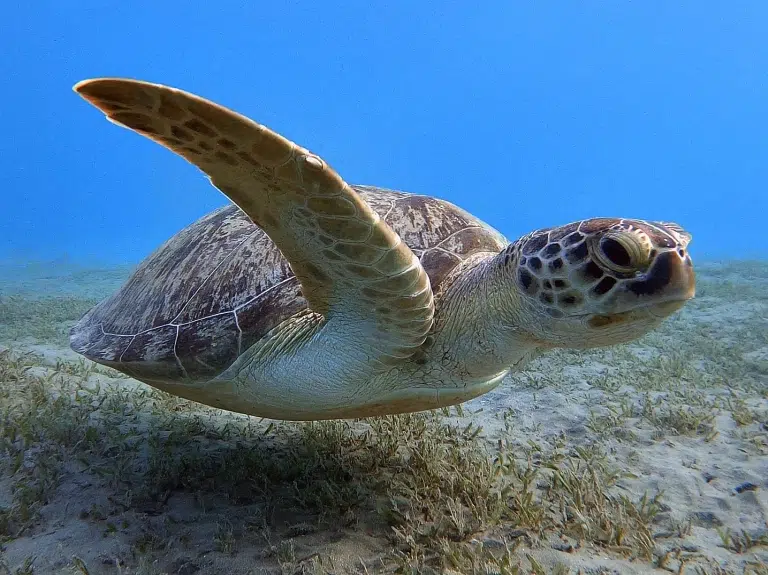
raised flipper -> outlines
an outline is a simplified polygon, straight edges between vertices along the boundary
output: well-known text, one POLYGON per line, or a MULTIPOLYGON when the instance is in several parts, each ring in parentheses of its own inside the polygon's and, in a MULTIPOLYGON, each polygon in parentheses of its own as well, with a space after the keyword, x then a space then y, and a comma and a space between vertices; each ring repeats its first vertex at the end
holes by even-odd
POLYGON ((331 167, 320 158, 252 120, 202 98, 165 86, 127 79, 94 79, 77 83, 75 91, 106 114, 111 121, 158 142, 200 168, 216 186, 266 232, 284 254, 302 285, 303 294, 312 310, 348 328, 357 345, 374 353, 370 358, 388 364, 412 355, 425 339, 433 324, 434 304, 429 279, 416 256, 402 240, 331 167))

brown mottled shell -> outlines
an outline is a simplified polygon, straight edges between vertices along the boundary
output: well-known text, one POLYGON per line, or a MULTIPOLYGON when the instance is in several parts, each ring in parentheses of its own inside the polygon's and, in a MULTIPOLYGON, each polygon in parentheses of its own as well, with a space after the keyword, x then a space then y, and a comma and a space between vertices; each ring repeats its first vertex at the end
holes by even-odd
MULTIPOLYGON (((307 303, 287 261, 270 238, 234 204, 214 211, 179 232, 148 257, 119 291, 90 310, 72 330, 71 343, 74 350, 96 361, 110 365, 140 380, 159 381, 207 380, 222 372, 243 352, 281 322, 307 308, 307 303)), ((505 238, 493 228, 450 203, 431 197, 364 186, 353 187, 419 257, 435 290, 450 271, 470 255, 480 252, 497 252, 507 245, 505 238)))

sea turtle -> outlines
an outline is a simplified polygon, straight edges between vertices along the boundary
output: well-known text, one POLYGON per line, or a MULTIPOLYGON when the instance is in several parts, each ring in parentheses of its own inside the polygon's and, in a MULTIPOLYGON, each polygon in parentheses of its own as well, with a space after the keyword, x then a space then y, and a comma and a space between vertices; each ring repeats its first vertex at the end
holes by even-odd
POLYGON ((134 80, 105 78, 79 82, 74 91, 108 115, 108 119, 162 144, 201 169, 234 204, 212 212, 175 235, 147 258, 119 291, 90 310, 71 331, 71 347, 80 354, 172 394, 231 411, 278 419, 307 420, 360 417, 424 410, 463 402, 495 388, 506 375, 548 349, 589 348, 636 340, 694 296, 695 275, 686 247, 691 236, 677 224, 618 218, 595 218, 532 232, 511 243, 490 226, 448 202, 431 197, 346 183, 324 160, 252 120, 195 95, 169 87, 134 80))

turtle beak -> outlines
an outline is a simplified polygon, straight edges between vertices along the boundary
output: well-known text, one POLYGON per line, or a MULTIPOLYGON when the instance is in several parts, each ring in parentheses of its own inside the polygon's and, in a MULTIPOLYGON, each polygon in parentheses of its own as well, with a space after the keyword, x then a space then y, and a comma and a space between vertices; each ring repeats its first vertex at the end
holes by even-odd
POLYGON ((685 303, 695 297, 696 278, 691 258, 683 249, 665 251, 660 254, 644 277, 628 284, 627 289, 639 297, 652 295, 655 299, 654 305, 650 308, 651 313, 659 317, 666 317, 683 307, 685 303))
POLYGON ((663 301, 691 299, 695 294, 695 276, 691 259, 682 249, 677 250, 671 249, 658 254, 648 271, 636 279, 627 283, 626 289, 638 297, 648 296, 663 301))
POLYGON ((686 254, 684 250, 673 251, 667 252, 669 260, 668 265, 670 278, 666 290, 667 293, 664 299, 668 301, 680 301, 685 302, 695 297, 696 279, 692 262, 690 255, 686 254))

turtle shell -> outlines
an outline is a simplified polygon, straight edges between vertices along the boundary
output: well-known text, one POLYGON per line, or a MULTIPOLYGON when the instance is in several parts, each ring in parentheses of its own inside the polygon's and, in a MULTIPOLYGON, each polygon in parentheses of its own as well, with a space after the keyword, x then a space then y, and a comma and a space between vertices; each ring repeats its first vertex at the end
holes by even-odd
MULTIPOLYGON (((115 368, 137 379, 151 383, 209 380, 225 370, 242 353, 280 323, 307 308, 300 286, 287 261, 270 238, 235 205, 227 205, 208 214, 173 236, 145 260, 120 290, 91 309, 72 330, 70 342, 74 350, 92 360, 115 368)), ((508 243, 500 233, 463 210, 445 201, 426 196, 362 186, 353 186, 363 199, 393 228, 420 259, 430 278, 433 289, 437 289, 448 273, 470 255, 480 252, 498 252, 508 243)))

